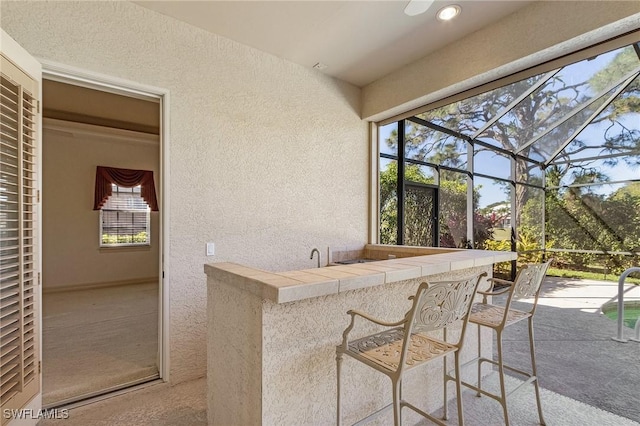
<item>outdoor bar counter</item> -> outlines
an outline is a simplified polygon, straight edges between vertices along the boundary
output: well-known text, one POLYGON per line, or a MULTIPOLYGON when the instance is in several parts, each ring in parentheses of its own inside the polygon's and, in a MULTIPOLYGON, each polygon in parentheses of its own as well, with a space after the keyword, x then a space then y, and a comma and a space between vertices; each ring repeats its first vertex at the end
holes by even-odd
MULTIPOLYGON (((334 249, 329 252, 329 266, 288 272, 270 272, 232 263, 205 264, 208 290, 207 346, 208 425, 328 425, 336 422, 336 380, 335 347, 341 343, 342 333, 349 323, 348 309, 357 309, 384 320, 398 321, 411 306, 408 297, 414 293, 421 282, 449 280, 485 271, 491 276, 493 263, 514 260, 517 254, 511 252, 377 245, 368 245, 355 249, 334 249), (341 265, 336 262, 359 258, 368 259, 366 263, 341 265)), ((343 420, 347 425, 391 401, 391 386, 386 376, 348 358, 343 363, 343 420)), ((403 398, 416 403, 421 409, 434 410, 442 405, 442 363, 436 362, 409 375, 404 383, 403 398)), ((469 327, 462 360, 474 358, 478 336, 476 327, 469 327)), ((370 334, 380 329, 360 321, 352 332, 354 336, 370 334)), ((403 421, 410 425, 420 420, 410 410, 405 410, 403 421)), ((483 340, 483 352, 491 353, 490 335, 483 340)), ((388 423, 390 419, 382 416, 379 424, 388 423)), ((449 386, 450 398, 454 396, 453 386, 449 386)), ((489 286, 485 279, 480 288, 489 286)))

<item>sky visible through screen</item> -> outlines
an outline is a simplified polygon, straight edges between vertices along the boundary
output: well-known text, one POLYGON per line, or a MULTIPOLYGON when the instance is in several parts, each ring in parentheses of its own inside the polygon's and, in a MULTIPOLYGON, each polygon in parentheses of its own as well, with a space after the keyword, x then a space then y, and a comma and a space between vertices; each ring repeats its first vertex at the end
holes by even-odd
MULTIPOLYGON (((508 195, 505 193, 504 186, 497 184, 490 184, 484 179, 481 187, 476 186, 480 194, 479 205, 479 209, 498 202, 508 201, 508 195)), ((485 151, 477 157, 474 166, 474 172, 489 175, 496 175, 496 167, 503 164, 505 158, 496 159, 496 155, 490 152, 485 151)), ((607 170, 609 177, 611 181, 637 180, 640 179, 640 169, 629 165, 621 160, 616 166, 607 170)), ((395 125, 387 125, 379 128, 380 146, 380 151, 384 153, 393 153, 388 147, 386 141, 389 137, 395 125)), ((625 124, 636 127, 640 127, 640 114, 634 114, 625 120, 625 124)), ((610 185, 602 185, 601 190, 594 186, 594 193, 605 194, 610 192, 610 185)), ((381 172, 390 160, 381 162, 381 172)), ((592 131, 590 137, 598 137, 598 132, 592 131)), ((498 177, 503 177, 501 173, 498 177)))
MULTIPOLYGON (((588 81, 591 77, 610 63, 622 49, 621 49, 567 66, 558 73, 562 80, 561 84, 570 85, 588 81)), ((505 156, 493 151, 480 151, 475 154, 474 172, 506 179, 510 178, 509 161, 505 156)), ((633 156, 631 165, 621 159, 614 165, 606 164, 605 160, 592 160, 586 164, 592 167, 599 167, 608 178, 612 182, 640 179, 640 169, 637 164, 639 156, 633 156)), ((587 126, 577 137, 587 145, 595 148, 571 156, 572 161, 577 160, 584 156, 597 157, 604 154, 603 149, 594 147, 602 144, 603 136, 612 123, 606 120, 599 123, 593 123, 587 126)), ((476 177, 475 182, 476 188, 480 194, 479 207, 482 208, 495 203, 508 201, 509 197, 505 190, 505 185, 488 179, 476 177)), ((379 127, 379 142, 380 152, 393 155, 397 154, 395 147, 389 147, 386 141, 397 126, 396 122, 388 125, 379 127)), ((624 127, 636 131, 640 130, 640 112, 628 112, 619 118, 618 128, 624 127)), ((592 193, 607 195, 621 185, 602 184, 589 187, 592 193)), ((595 99, 596 95, 588 85, 582 93, 595 99)), ((391 160, 381 159, 381 172, 391 160)), ((571 183, 570 175, 561 181, 562 186, 571 183)), ((640 66, 640 59, 637 64, 632 64, 634 68, 640 66)), ((616 129, 610 128, 610 133, 616 129)), ((625 49, 631 49, 630 45, 625 49)))

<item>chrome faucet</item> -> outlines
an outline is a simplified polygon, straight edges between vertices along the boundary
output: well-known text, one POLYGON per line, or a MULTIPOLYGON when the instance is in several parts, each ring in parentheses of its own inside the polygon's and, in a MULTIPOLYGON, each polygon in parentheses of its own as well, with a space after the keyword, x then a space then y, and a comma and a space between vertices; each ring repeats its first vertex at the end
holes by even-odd
POLYGON ((310 259, 313 259, 314 257, 314 253, 317 253, 318 255, 318 268, 322 267, 321 266, 321 256, 319 250, 316 248, 314 248, 311 252, 310 259))

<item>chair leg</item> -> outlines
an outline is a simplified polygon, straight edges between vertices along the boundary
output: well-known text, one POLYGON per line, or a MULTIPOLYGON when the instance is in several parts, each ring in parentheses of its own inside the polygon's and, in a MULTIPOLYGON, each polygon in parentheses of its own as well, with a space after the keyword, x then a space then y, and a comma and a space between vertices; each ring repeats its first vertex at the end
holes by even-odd
POLYGON ((505 422, 505 426, 509 426, 509 422, 507 404, 506 392, 504 372, 503 356, 502 339, 502 334, 500 329, 497 333, 497 339, 498 365, 500 385, 501 397, 499 402, 501 403, 503 410, 504 418, 505 422))
POLYGON ((343 354, 339 352, 336 353, 337 377, 337 426, 339 426, 342 424, 341 419, 341 366, 343 358, 343 354))
POLYGON ((459 350, 455 352, 455 364, 456 386, 456 393, 458 416, 458 426, 464 426, 463 405, 462 396, 460 362, 459 355, 459 350))
POLYGON ((447 421, 448 417, 448 411, 447 390, 447 386, 448 382, 447 377, 447 359, 446 354, 443 358, 443 415, 442 419, 447 421))
POLYGON ((535 378, 534 385, 535 392, 539 418, 541 426, 546 424, 544 420, 543 415, 540 394, 539 382, 537 373, 537 369, 535 355, 533 323, 531 316, 528 321, 529 337, 529 341, 531 358, 532 366, 532 374, 535 378))
POLYGON ((392 379, 393 393, 393 401, 394 423, 395 426, 401 426, 402 422, 401 417, 401 407, 400 403, 401 385, 401 379, 392 379))
MULTIPOLYGON (((482 381, 481 371, 482 363, 480 359, 482 355, 481 348, 481 328, 479 324, 477 326, 477 349, 478 367, 477 365, 478 371, 478 378, 477 383, 478 389, 482 389, 482 385, 481 379, 482 381)), ((481 397, 481 393, 478 391, 476 394, 477 397, 481 397)))

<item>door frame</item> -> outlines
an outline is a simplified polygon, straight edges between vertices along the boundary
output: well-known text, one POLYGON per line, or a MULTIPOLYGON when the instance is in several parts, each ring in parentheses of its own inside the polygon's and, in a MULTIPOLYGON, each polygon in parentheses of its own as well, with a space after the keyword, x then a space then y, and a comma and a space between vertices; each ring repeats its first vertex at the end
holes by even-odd
POLYGON ((158 100, 160 108, 160 141, 159 145, 160 153, 159 176, 160 210, 159 215, 161 235, 159 243, 159 316, 158 321, 159 375, 162 380, 166 382, 170 381, 170 273, 168 258, 169 238, 170 231, 169 222, 169 165, 170 113, 169 102, 170 94, 167 89, 143 84, 124 79, 90 71, 44 59, 35 57, 42 65, 42 79, 55 81, 104 91, 129 97, 158 100))

